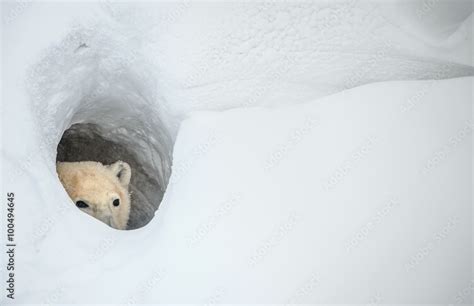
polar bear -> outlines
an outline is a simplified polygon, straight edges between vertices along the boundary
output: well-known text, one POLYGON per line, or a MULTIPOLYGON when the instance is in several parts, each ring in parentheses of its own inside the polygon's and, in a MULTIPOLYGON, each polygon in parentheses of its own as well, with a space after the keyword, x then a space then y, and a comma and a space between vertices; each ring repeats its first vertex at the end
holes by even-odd
POLYGON ((98 219, 114 228, 123 230, 127 228, 127 224, 130 212, 130 198, 128 187, 131 176, 131 168, 126 162, 118 161, 110 165, 104 165, 100 162, 86 161, 80 162, 58 162, 56 167, 58 176, 66 191, 77 207, 84 212, 98 219))

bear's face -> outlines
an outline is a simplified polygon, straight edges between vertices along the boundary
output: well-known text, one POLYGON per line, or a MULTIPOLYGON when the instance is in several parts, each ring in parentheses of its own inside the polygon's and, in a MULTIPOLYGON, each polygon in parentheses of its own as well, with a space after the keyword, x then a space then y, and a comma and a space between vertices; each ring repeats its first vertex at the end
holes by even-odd
POLYGON ((57 173, 66 191, 77 207, 86 213, 117 229, 126 229, 130 211, 130 198, 128 190, 131 174, 131 168, 126 162, 118 161, 113 164, 106 166, 98 162, 85 161, 87 162, 61 162, 57 163, 57 173))

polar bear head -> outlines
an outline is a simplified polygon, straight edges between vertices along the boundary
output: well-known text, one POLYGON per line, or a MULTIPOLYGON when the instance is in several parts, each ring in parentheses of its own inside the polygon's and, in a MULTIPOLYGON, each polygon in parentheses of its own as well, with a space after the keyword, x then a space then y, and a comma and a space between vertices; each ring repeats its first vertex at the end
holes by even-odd
POLYGON ((81 162, 57 162, 57 169, 58 176, 66 191, 77 207, 84 212, 98 219, 112 227, 118 229, 126 229, 130 211, 130 198, 128 188, 131 176, 131 169, 129 165, 122 161, 118 161, 110 165, 104 165, 98 162, 86 161, 81 162))

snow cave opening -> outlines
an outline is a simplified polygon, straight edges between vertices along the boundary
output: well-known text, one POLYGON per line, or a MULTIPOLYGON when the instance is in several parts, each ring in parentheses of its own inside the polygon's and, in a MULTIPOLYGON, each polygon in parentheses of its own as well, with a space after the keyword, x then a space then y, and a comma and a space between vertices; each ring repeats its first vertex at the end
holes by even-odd
MULTIPOLYGON (((32 66, 28 78, 29 89, 34 105, 33 114, 38 123, 38 135, 43 140, 45 157, 53 166, 55 161, 97 161, 107 165, 119 160, 127 162, 133 168, 129 189, 131 196, 131 211, 127 229, 136 229, 144 226, 150 222, 159 206, 166 190, 171 173, 172 153, 174 142, 171 117, 157 79, 157 70, 154 62, 150 62, 142 53, 134 40, 129 39, 119 31, 104 26, 95 31, 79 27, 67 35, 58 44, 48 48, 38 62, 32 66)), ((57 177, 57 184, 61 183, 57 177)))
POLYGON ((126 127, 112 128, 89 122, 71 124, 69 128, 65 130, 57 147, 56 162, 98 161, 105 165, 111 164, 118 160, 125 161, 131 166, 132 172, 129 188, 131 203, 131 210, 127 230, 136 229, 144 226, 150 222, 159 206, 164 194, 169 174, 169 156, 158 147, 146 141, 147 133, 143 130, 126 127))
MULTIPOLYGON (((153 217, 161 202, 171 174, 172 141, 166 128, 148 99, 153 99, 146 96, 147 91, 140 87, 130 86, 130 74, 125 80, 129 86, 117 83, 118 87, 110 86, 100 95, 95 95, 92 99, 90 95, 79 96, 77 103, 63 103, 74 108, 68 111, 69 115, 67 122, 62 122, 62 134, 56 149, 56 161, 74 162, 79 161, 97 161, 107 165, 119 160, 125 161, 130 165, 132 172, 129 188, 131 203, 130 217, 128 223, 127 230, 137 229, 149 223, 153 217)), ((56 114, 61 114, 60 108, 56 114)))

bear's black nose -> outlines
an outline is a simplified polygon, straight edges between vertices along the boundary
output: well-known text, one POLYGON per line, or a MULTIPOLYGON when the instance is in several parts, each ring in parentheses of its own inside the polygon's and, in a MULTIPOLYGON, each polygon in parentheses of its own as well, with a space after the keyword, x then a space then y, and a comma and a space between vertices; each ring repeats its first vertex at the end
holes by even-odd
POLYGON ((119 207, 120 203, 119 199, 116 199, 113 201, 113 205, 117 207, 118 205, 119 207))

